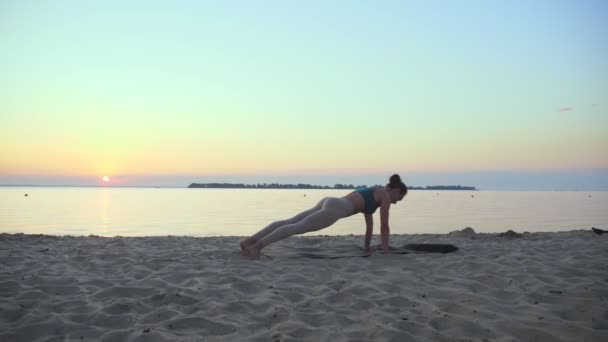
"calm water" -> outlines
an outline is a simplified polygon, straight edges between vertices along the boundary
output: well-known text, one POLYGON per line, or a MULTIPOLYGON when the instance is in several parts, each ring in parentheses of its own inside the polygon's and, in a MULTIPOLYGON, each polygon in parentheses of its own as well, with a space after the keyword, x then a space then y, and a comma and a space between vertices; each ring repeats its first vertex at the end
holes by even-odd
MULTIPOLYGON (((217 235, 249 235, 274 220, 290 217, 312 206, 325 196, 342 196, 349 191, 332 190, 183 189, 155 188, 64 188, 42 187, 0 187, 0 232, 63 235, 141 236, 170 235, 210 236, 217 235)), ((518 231, 559 231, 595 227, 608 228, 608 192, 567 192, 411 191, 404 200, 391 208, 390 224, 392 233, 444 233, 469 226, 480 232, 500 232, 510 229, 518 231)), ((363 215, 355 215, 317 233, 326 235, 363 234, 365 225, 363 215)), ((376 234, 379 230, 379 209, 374 216, 376 234)))

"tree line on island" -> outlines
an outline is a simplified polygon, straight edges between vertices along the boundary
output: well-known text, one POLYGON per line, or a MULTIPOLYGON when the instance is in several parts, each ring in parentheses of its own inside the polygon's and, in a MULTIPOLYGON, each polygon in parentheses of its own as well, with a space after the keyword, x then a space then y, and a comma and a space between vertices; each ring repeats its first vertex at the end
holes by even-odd
MULTIPOLYGON (((188 188, 228 189, 354 189, 367 187, 366 185, 336 184, 333 186, 326 186, 306 184, 282 184, 274 183, 252 184, 230 183, 193 183, 188 186, 188 188)), ((438 186, 412 187, 408 187, 408 189, 413 190, 478 190, 474 187, 470 186, 436 185, 438 186)), ((382 185, 373 185, 377 187, 382 185)))

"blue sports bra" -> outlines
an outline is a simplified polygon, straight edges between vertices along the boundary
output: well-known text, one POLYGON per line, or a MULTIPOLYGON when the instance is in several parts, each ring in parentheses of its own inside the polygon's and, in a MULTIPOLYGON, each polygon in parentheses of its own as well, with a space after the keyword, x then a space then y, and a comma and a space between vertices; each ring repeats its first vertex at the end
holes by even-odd
POLYGON ((373 193, 376 188, 372 187, 373 188, 363 188, 357 189, 354 191, 362 195, 365 204, 364 213, 368 214, 372 214, 376 211, 379 206, 379 204, 374 200, 373 193))

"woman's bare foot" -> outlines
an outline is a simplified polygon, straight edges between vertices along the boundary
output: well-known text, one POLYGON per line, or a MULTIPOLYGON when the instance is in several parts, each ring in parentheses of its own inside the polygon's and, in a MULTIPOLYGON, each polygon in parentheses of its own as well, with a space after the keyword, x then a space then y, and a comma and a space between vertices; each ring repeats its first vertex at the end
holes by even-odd
POLYGON ((241 251, 241 255, 249 255, 246 253, 246 249, 250 246, 256 243, 256 241, 252 238, 250 237, 240 242, 241 251))
POLYGON ((263 244, 259 241, 254 244, 248 247, 242 252, 244 252, 243 256, 244 255, 248 256, 251 260, 259 259, 261 254, 261 249, 263 248, 263 244))

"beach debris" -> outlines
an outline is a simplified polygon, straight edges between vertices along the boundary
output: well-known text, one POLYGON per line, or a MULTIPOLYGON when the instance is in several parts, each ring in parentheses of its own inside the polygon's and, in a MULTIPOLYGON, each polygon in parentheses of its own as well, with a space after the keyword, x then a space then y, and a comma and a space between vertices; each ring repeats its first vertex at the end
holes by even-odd
POLYGON ((28 194, 27 193, 23 196, 28 197, 28 194))
POLYGON ((450 232, 448 235, 451 237, 462 238, 468 238, 473 239, 475 238, 477 234, 474 230, 474 229, 470 227, 463 228, 465 229, 450 232))
POLYGON ((147 328, 142 331, 144 333, 149 333, 150 332, 150 328, 147 328))
POLYGON ((523 234, 515 232, 512 230, 508 230, 508 231, 501 233, 498 234, 499 237, 514 238, 520 238, 524 235, 523 234))
POLYGON ((49 251, 49 248, 46 248, 42 250, 39 250, 39 252, 45 252, 49 251))

